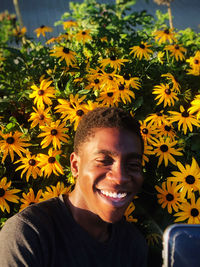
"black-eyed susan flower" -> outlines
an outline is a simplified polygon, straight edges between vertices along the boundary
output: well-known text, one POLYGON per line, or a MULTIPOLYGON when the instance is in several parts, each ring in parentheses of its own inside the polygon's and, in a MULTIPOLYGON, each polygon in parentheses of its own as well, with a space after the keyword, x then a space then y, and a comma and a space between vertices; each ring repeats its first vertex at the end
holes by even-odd
POLYGON ((191 65, 189 66, 193 69, 188 69, 188 74, 193 74, 191 75, 199 76, 200 74, 200 51, 197 51, 194 56, 195 57, 191 57, 185 61, 187 62, 191 65))
POLYGON ((33 190, 34 189, 30 188, 28 193, 27 194, 23 193, 22 194, 22 198, 20 200, 23 204, 22 203, 20 207, 20 211, 21 211, 25 208, 33 204, 41 202, 40 201, 40 199, 42 192, 41 188, 37 193, 37 195, 35 195, 33 190))
POLYGON ((66 187, 63 182, 59 182, 55 185, 57 186, 49 185, 51 186, 46 186, 45 190, 46 191, 42 193, 42 197, 41 201, 42 201, 55 197, 57 197, 63 194, 67 194, 70 191, 71 187, 66 187))
POLYGON ((116 95, 115 93, 117 101, 122 100, 125 105, 128 101, 130 103, 132 102, 131 98, 135 99, 135 95, 133 91, 131 90, 130 90, 129 86, 128 86, 125 84, 119 84, 118 88, 116 90, 116 95))
POLYGON ((102 86, 100 77, 98 78, 93 79, 89 78, 89 84, 83 88, 86 90, 90 90, 91 89, 95 91, 97 90, 97 91, 101 89, 102 86))
POLYGON ((13 32, 14 36, 15 36, 19 38, 24 36, 27 31, 26 27, 23 27, 21 28, 17 25, 15 29, 13 29, 13 32))
POLYGON ((177 184, 178 183, 174 182, 173 183, 168 180, 167 181, 162 183, 161 187, 160 187, 156 185, 155 188, 158 192, 157 197, 158 198, 158 202, 161 206, 163 209, 167 207, 168 212, 171 214, 173 209, 176 213, 178 210, 178 206, 179 208, 180 203, 182 203, 182 199, 178 190, 176 186, 177 184))
POLYGON ((47 32, 51 32, 54 30, 52 28, 44 25, 41 25, 40 27, 34 30, 34 32, 36 32, 38 38, 42 33, 43 37, 45 37, 45 33, 47 32))
POLYGON ((188 52, 187 51, 182 45, 178 44, 173 44, 171 45, 167 45, 164 49, 170 52, 170 56, 175 58, 177 62, 178 61, 180 61, 178 60, 183 61, 185 58, 184 53, 188 52))
POLYGON ((31 145, 31 144, 25 142, 29 141, 29 139, 25 137, 23 137, 23 133, 16 131, 15 131, 14 135, 12 132, 5 134, 3 134, 0 130, 0 135, 3 139, 4 140, 0 140, 0 152, 3 153, 2 164, 9 153, 10 156, 13 163, 14 159, 14 152, 18 154, 21 158, 22 156, 22 152, 26 153, 26 151, 25 147, 27 147, 31 145))
POLYGON ((170 140, 174 140, 176 136, 176 131, 175 133, 174 128, 172 124, 172 123, 166 121, 166 122, 162 124, 162 125, 158 127, 158 136, 169 137, 172 139, 170 140))
POLYGON ((131 202, 127 208, 124 214, 124 215, 126 219, 126 221, 131 222, 137 222, 138 220, 131 215, 135 209, 135 206, 133 202, 131 202))
POLYGON ((26 172, 26 181, 28 182, 31 175, 35 180, 39 175, 40 177, 40 170, 38 166, 39 161, 37 160, 37 156, 35 155, 31 155, 31 154, 28 150, 26 153, 26 156, 22 157, 14 163, 21 163, 21 165, 20 166, 16 168, 16 171, 24 169, 23 170, 21 173, 21 179, 26 172))
POLYGON ((148 48, 152 46, 146 43, 148 42, 143 42, 143 40, 139 46, 134 46, 129 49, 131 49, 130 56, 133 52, 134 54, 134 58, 137 57, 140 61, 143 57, 147 60, 151 59, 150 58, 150 55, 153 54, 153 51, 148 48))
POLYGON ((188 164, 185 165, 185 167, 179 162, 177 162, 177 167, 178 167, 180 171, 173 171, 172 173, 173 177, 169 177, 168 180, 171 181, 176 182, 178 183, 177 188, 180 192, 183 198, 187 195, 188 198, 191 198, 193 192, 198 191, 200 190, 200 169, 195 159, 193 157, 191 166, 188 164))
POLYGON ((32 121, 31 126, 31 128, 33 128, 38 125, 41 126, 50 124, 52 120, 51 117, 50 112, 49 114, 50 110, 50 107, 46 109, 40 108, 37 109, 33 107, 33 108, 35 112, 32 112, 30 115, 30 119, 27 121, 32 121))
POLYGON ((109 90, 103 90, 101 91, 99 97, 95 100, 102 103, 100 104, 103 106, 118 106, 118 102, 119 102, 117 91, 115 89, 111 90, 111 89, 109 90))
POLYGON ((140 125, 140 131, 145 144, 150 144, 153 142, 151 141, 155 141, 157 140, 155 136, 156 136, 158 132, 157 129, 157 125, 153 124, 146 124, 148 123, 144 120, 145 121, 139 121, 140 125))
POLYGON ((166 43, 168 41, 170 43, 176 42, 178 40, 175 37, 175 31, 174 33, 173 29, 165 28, 167 29, 155 31, 153 34, 155 37, 155 41, 159 43, 158 44, 166 43))
POLYGON ((60 58, 59 62, 60 61, 65 60, 67 66, 70 67, 68 66, 73 66, 76 62, 76 53, 68 48, 69 47, 58 46, 60 47, 55 47, 51 50, 49 51, 51 52, 50 56, 54 56, 60 58))
POLYGON ((73 27, 77 27, 78 26, 77 22, 72 20, 67 20, 69 21, 64 21, 63 23, 63 27, 65 30, 73 27))
POLYGON ((39 87, 35 85, 35 84, 30 87, 34 90, 33 91, 29 96, 30 98, 34 98, 34 104, 38 105, 37 106, 37 108, 44 108, 44 103, 48 105, 52 105, 52 101, 51 98, 55 98, 55 89, 52 85, 51 87, 52 81, 49 81, 49 79, 42 79, 39 87))
POLYGON ((197 199, 197 201, 195 201, 195 195, 193 194, 191 198, 190 202, 183 202, 179 207, 180 211, 174 214, 175 217, 177 217, 174 222, 186 222, 189 224, 199 224, 200 222, 200 198, 197 199))
POLYGON ((157 54, 157 58, 158 60, 161 64, 162 66, 164 63, 164 59, 165 53, 161 51, 160 50, 157 54))
POLYGON ((118 71, 116 70, 120 71, 121 69, 121 65, 124 65, 124 62, 128 62, 130 60, 126 59, 119 59, 114 55, 113 55, 108 58, 103 59, 99 61, 101 67, 105 68, 106 66, 110 65, 111 68, 114 68, 115 71, 118 71))
POLYGON ((163 110, 159 111, 155 113, 149 114, 149 116, 144 120, 147 122, 149 122, 149 125, 156 124, 154 125, 160 126, 167 121, 167 117, 163 112, 163 110))
POLYGON ((182 148, 178 148, 176 149, 175 147, 178 142, 179 141, 170 141, 170 137, 165 139, 161 137, 156 141, 153 141, 152 143, 155 148, 154 150, 155 156, 159 157, 158 163, 157 166, 159 167, 163 161, 164 160, 165 167, 168 166, 168 162, 170 161, 173 165, 176 165, 176 160, 172 155, 178 156, 182 156, 183 154, 183 153, 179 151, 183 149, 182 148))
POLYGON ((77 33, 76 36, 77 41, 84 43, 89 41, 93 39, 92 38, 90 34, 91 30, 87 29, 89 30, 82 30, 77 33))
POLYGON ((7 202, 7 201, 17 203, 19 202, 19 196, 15 195, 17 193, 21 191, 22 190, 16 189, 10 189, 11 185, 11 181, 7 182, 7 178, 5 177, 0 180, 0 208, 2 211, 3 212, 6 210, 9 214, 10 212, 10 208, 7 202))
POLYGON ((139 78, 137 77, 132 77, 128 74, 123 74, 125 75, 121 76, 120 83, 123 83, 121 84, 125 83, 126 85, 127 86, 132 88, 135 89, 139 90, 141 86, 140 81, 139 83, 139 78))
POLYGON ((144 144, 144 150, 142 160, 142 165, 145 166, 145 162, 149 162, 149 158, 148 157, 149 155, 153 155, 154 154, 153 150, 153 146, 147 145, 145 142, 144 144))
POLYGON ((41 142, 42 149, 47 147, 52 143, 54 148, 57 149, 57 148, 60 149, 61 147, 61 143, 60 141, 67 143, 68 143, 69 136, 66 134, 64 133, 68 131, 68 128, 65 128, 65 122, 61 123, 60 119, 55 122, 50 122, 52 123, 48 126, 40 126, 40 128, 43 132, 38 135, 38 137, 44 137, 44 138, 41 142))
POLYGON ((189 113, 190 111, 190 114, 196 113, 196 116, 198 120, 200 117, 200 94, 198 94, 198 96, 197 94, 192 102, 191 101, 191 106, 188 110, 189 113))
POLYGON ((163 102, 165 108, 168 104, 168 106, 173 106, 175 105, 175 101, 178 101, 177 93, 170 89, 168 84, 164 84, 162 83, 159 85, 154 86, 154 88, 152 94, 158 95, 155 98, 155 100, 160 100, 157 103, 157 105, 161 104, 163 102))
POLYGON ((181 127, 183 129, 184 135, 185 133, 186 135, 188 128, 191 133, 193 130, 193 125, 200 127, 200 125, 197 119, 186 109, 181 105, 180 108, 180 112, 174 111, 167 111, 172 115, 169 118, 170 122, 172 123, 177 122, 178 124, 178 130, 180 131, 181 127))
POLYGON ((103 71, 102 70, 101 79, 102 89, 108 90, 109 92, 110 88, 112 90, 117 88, 120 83, 119 75, 116 74, 114 70, 112 73, 107 73, 103 71))
POLYGON ((165 73, 167 74, 162 74, 161 77, 166 77, 166 78, 169 82, 170 86, 172 83, 172 90, 178 93, 180 93, 180 85, 174 76, 170 73, 165 73))
POLYGON ((52 171, 55 175, 59 176, 59 174, 64 174, 62 166, 61 166, 56 157, 60 155, 62 152, 61 150, 57 151, 58 150, 53 150, 51 147, 48 152, 48 155, 43 154, 39 154, 38 157, 39 163, 38 165, 41 169, 42 175, 43 173, 46 178, 46 176, 49 177, 52 173, 52 171))

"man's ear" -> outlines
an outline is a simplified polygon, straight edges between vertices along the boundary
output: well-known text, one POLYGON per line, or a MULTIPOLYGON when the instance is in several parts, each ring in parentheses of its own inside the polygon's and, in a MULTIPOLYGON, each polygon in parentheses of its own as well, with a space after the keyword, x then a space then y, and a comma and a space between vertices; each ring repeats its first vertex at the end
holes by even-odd
POLYGON ((78 164, 78 158, 79 158, 77 154, 74 152, 70 155, 70 158, 71 170, 73 177, 77 178, 78 176, 78 169, 79 171, 78 164))

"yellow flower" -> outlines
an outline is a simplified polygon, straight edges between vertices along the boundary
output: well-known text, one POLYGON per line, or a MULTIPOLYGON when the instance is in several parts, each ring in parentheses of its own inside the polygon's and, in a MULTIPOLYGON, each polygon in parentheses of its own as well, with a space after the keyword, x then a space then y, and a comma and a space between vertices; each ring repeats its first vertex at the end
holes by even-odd
POLYGON ((24 36, 27 31, 26 27, 19 28, 21 27, 17 26, 16 27, 13 31, 13 33, 16 37, 20 37, 24 36))
POLYGON ((167 119, 166 121, 167 116, 163 114, 163 111, 158 111, 158 112, 150 114, 145 120, 147 122, 149 122, 149 125, 156 124, 154 125, 160 126, 164 123, 166 123, 167 119))
POLYGON ((51 32, 54 30, 52 28, 44 25, 41 25, 40 27, 34 30, 34 32, 36 32, 38 38, 42 33, 43 37, 45 37, 45 33, 47 32, 51 32))
POLYGON ((27 194, 23 193, 22 194, 23 198, 20 199, 20 201, 24 204, 21 204, 20 209, 21 212, 22 210, 30 205, 37 203, 41 202, 40 201, 40 199, 42 192, 41 188, 39 191, 38 190, 36 197, 32 188, 30 188, 28 193, 27 194))
POLYGON ((68 21, 64 21, 63 23, 63 27, 65 30, 69 28, 76 27, 78 26, 77 22, 70 20, 68 21))
POLYGON ((161 186, 162 187, 160 187, 156 185, 155 188, 159 193, 157 194, 158 202, 164 210, 165 207, 167 207, 167 209, 170 214, 172 213, 172 209, 177 212, 178 210, 179 205, 182 201, 182 199, 178 190, 176 186, 177 184, 176 182, 172 183, 168 180, 166 181, 168 182, 163 182, 161 186))
POLYGON ((120 83, 119 75, 116 74, 114 70, 112 73, 107 73, 103 71, 102 72, 101 77, 101 81, 102 87, 100 88, 107 90, 107 91, 112 90, 118 88, 118 87, 120 83))
POLYGON ((102 90, 99 96, 96 100, 97 101, 101 102, 101 105, 104 106, 118 106, 118 101, 119 103, 117 91, 113 89, 114 90, 102 90))
POLYGON ((19 197, 16 195, 14 195, 22 190, 16 189, 10 189, 11 183, 11 181, 7 182, 7 178, 5 177, 0 180, 0 209, 1 209, 3 213, 5 209, 9 214, 10 212, 10 208, 7 202, 8 201, 16 203, 18 203, 19 197))
POLYGON ((193 125, 200 127, 200 124, 199 124, 197 119, 186 109, 181 105, 180 108, 180 113, 175 111, 167 111, 171 114, 171 118, 170 116, 169 119, 171 123, 178 122, 178 130, 180 130, 181 126, 182 126, 184 134, 186 134, 188 129, 189 129, 191 133, 193 130, 193 125))
POLYGON ((166 43, 168 41, 170 43, 176 42, 177 41, 175 37, 175 34, 172 29, 171 29, 165 28, 167 29, 155 31, 153 34, 155 37, 155 41, 158 41, 158 44, 166 43))
POLYGON ((121 84, 125 83, 127 85, 125 86, 132 87, 134 89, 135 89, 139 90, 141 86, 140 81, 139 83, 139 78, 137 77, 130 77, 130 75, 128 74, 124 74, 124 75, 120 77, 120 83, 123 83, 121 84))
POLYGON ((76 63, 76 59, 75 57, 76 53, 71 50, 70 49, 66 47, 61 46, 59 47, 54 47, 54 49, 50 50, 51 54, 49 55, 52 56, 59 57, 60 59, 59 61, 65 60, 66 63, 68 67, 71 66, 76 63))
POLYGON ((21 165, 20 166, 16 168, 16 171, 23 169, 23 171, 21 173, 21 179, 26 172, 26 179, 27 183, 29 181, 29 177, 32 175, 33 178, 36 179, 38 175, 39 177, 40 175, 40 169, 38 167, 38 161, 36 156, 31 154, 28 150, 25 157, 21 157, 20 159, 15 162, 15 164, 17 163, 21 163, 21 165))
POLYGON ((112 55, 111 57, 110 55, 110 58, 103 59, 99 61, 99 62, 101 66, 101 67, 105 68, 108 65, 110 65, 111 68, 114 68, 115 71, 119 70, 120 72, 121 68, 121 65, 124 65, 124 62, 128 62, 130 60, 126 59, 117 59, 116 56, 112 55))
POLYGON ((77 42, 78 41, 82 42, 84 43, 90 41, 88 40, 92 40, 92 38, 90 34, 90 30, 83 30, 79 31, 76 35, 77 42))
POLYGON ((194 99, 191 103, 191 106, 188 110, 188 111, 190 114, 197 113, 197 119, 199 119, 200 117, 200 94, 199 94, 197 95, 196 95, 194 99))
POLYGON ((124 214, 124 215, 126 219, 126 221, 131 222, 137 222, 138 220, 132 217, 134 216, 131 215, 134 210, 135 210, 135 206, 133 202, 131 202, 127 208, 124 214))
POLYGON ((165 168, 167 165, 168 167, 168 162, 169 160, 172 164, 176 165, 176 161, 174 157, 172 155, 180 156, 184 155, 179 151, 183 149, 181 148, 175 149, 174 147, 178 142, 179 141, 174 141, 170 142, 170 138, 166 138, 165 141, 161 136, 158 141, 152 142, 153 146, 155 146, 154 152, 155 154, 155 156, 159 157, 158 165, 157 166, 159 167, 164 159, 165 168))
POLYGON ((140 131, 145 144, 149 143, 150 144, 153 142, 151 141, 155 141, 158 140, 154 137, 156 136, 158 131, 157 130, 157 125, 153 124, 147 124, 147 121, 139 121, 140 125, 140 131))
POLYGON ((140 61, 143 57, 147 60, 151 59, 150 58, 150 54, 153 54, 153 51, 150 49, 148 48, 152 46, 146 43, 148 42, 143 42, 143 40, 139 46, 134 46, 130 48, 131 50, 130 54, 134 53, 134 59, 135 57, 139 58, 140 61))
POLYGON ((58 182, 56 186, 50 185, 52 186, 47 186, 44 193, 42 193, 42 199, 39 201, 43 201, 54 197, 58 197, 59 195, 66 194, 71 190, 71 189, 70 185, 69 187, 65 187, 64 183, 62 182, 58 182))
POLYGON ((177 190, 180 190, 180 192, 183 198, 187 195, 188 198, 191 198, 193 192, 198 191, 200 190, 200 169, 195 159, 193 157, 191 166, 188 164, 187 163, 185 167, 179 162, 177 162, 177 167, 178 167, 180 171, 173 171, 172 173, 173 177, 169 177, 168 180, 171 181, 178 183, 177 188, 177 190))
POLYGON ((59 172, 60 174, 64 174, 63 169, 59 162, 57 161, 56 156, 60 155, 61 153, 61 151, 56 151, 51 148, 50 148, 48 152, 48 155, 43 154, 39 154, 38 157, 39 162, 38 166, 41 168, 41 172, 44 173, 44 176, 50 176, 52 172, 56 175, 59 176, 59 172))
POLYGON ((50 107, 46 109, 40 108, 38 108, 38 110, 33 107, 33 108, 35 112, 32 112, 30 115, 30 119, 27 121, 32 121, 31 126, 31 128, 34 128, 38 123, 39 125, 40 126, 47 124, 50 124, 52 120, 49 113, 50 109, 50 107))
POLYGON ((191 75, 199 76, 200 74, 200 51, 197 51, 194 57, 191 57, 185 61, 188 62, 189 62, 190 66, 193 69, 188 69, 188 74, 193 74, 191 75))
POLYGON ((157 55, 158 60, 163 66, 164 61, 164 57, 165 53, 161 51, 159 51, 157 55))
POLYGON ((149 162, 149 159, 147 155, 154 155, 153 148, 152 146, 148 145, 145 143, 144 144, 144 150, 142 160, 142 165, 145 166, 145 162, 149 162))
POLYGON ((4 140, 0 140, 0 152, 3 153, 2 163, 3 163, 9 152, 12 162, 14 161, 14 152, 18 154, 21 158, 22 156, 22 152, 26 153, 26 149, 23 147, 27 147, 31 145, 31 144, 24 142, 28 141, 28 138, 22 138, 23 134, 22 132, 16 131, 14 134, 10 132, 11 133, 3 134, 0 130, 0 136, 3 137, 4 140))
POLYGON ((156 94, 155 100, 159 99, 157 105, 162 104, 160 103, 164 102, 164 107, 169 106, 174 106, 175 104, 175 100, 178 101, 177 93, 170 89, 168 84, 164 84, 162 83, 159 85, 154 86, 154 88, 152 94, 156 94))
POLYGON ((51 86, 50 86, 52 82, 53 81, 49 81, 49 79, 44 79, 40 81, 40 86, 38 87, 35 85, 31 86, 31 87, 34 91, 29 96, 30 98, 34 98, 34 104, 37 104, 37 108, 44 108, 44 103, 48 105, 52 105, 52 101, 51 98, 55 98, 55 88, 51 86))
POLYGON ((174 44, 172 45, 167 45, 165 48, 165 50, 170 51, 171 55, 171 57, 175 57, 176 61, 180 61, 178 60, 182 61, 186 58, 185 57, 183 53, 185 53, 188 51, 183 47, 181 46, 183 45, 178 44, 174 44))
POLYGON ((128 88, 130 87, 124 84, 120 84, 118 87, 118 89, 116 89, 116 95, 115 93, 116 101, 120 101, 118 100, 121 99, 125 105, 128 101, 129 103, 133 102, 131 100, 131 96, 134 100, 135 99, 135 95, 134 92, 133 92, 128 88))
POLYGON ((169 80, 169 84, 172 84, 172 90, 176 92, 176 93, 180 93, 180 85, 173 75, 170 73, 165 73, 167 74, 162 74, 161 77, 166 77, 167 80, 169 80))
POLYGON ((188 224, 199 224, 200 222, 200 197, 195 203, 195 195, 193 194, 191 198, 191 202, 184 202, 180 205, 179 209, 182 210, 174 214, 175 217, 177 217, 174 222, 187 221, 188 224))
POLYGON ((159 128, 158 126, 158 136, 170 137, 171 140, 174 140, 176 136, 176 132, 174 130, 172 123, 168 122, 163 123, 159 128))
POLYGON ((57 148, 59 149, 61 148, 61 144, 60 141, 67 143, 69 142, 67 141, 69 140, 65 139, 70 137, 66 134, 64 132, 68 131, 68 128, 65 128, 65 122, 60 124, 60 120, 55 121, 57 122, 50 122, 52 123, 48 126, 40 126, 40 129, 44 132, 40 134, 39 133, 38 137, 45 137, 41 142, 42 149, 43 148, 45 148, 49 146, 52 141, 52 143, 54 148, 57 149, 57 148))

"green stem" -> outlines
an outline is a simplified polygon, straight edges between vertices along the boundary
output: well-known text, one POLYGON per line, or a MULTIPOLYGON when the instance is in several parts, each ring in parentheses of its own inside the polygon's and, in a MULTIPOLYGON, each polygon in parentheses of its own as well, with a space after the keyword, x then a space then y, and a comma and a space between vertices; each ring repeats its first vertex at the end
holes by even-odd
POLYGON ((19 0, 13 0, 13 2, 15 10, 19 23, 19 24, 22 29, 23 25, 22 16, 21 15, 19 6, 18 1, 19 0))

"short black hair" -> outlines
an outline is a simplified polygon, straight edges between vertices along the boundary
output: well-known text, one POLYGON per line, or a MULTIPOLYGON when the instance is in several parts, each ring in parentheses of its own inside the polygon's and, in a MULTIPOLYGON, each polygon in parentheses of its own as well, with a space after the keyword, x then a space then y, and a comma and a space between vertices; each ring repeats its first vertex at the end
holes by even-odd
POLYGON ((143 151, 144 146, 143 139, 140 132, 140 126, 139 122, 123 109, 114 107, 98 107, 84 115, 78 125, 74 140, 74 149, 75 153, 78 153, 80 146, 80 145, 89 140, 89 136, 90 137, 94 134, 93 129, 96 128, 112 128, 125 129, 129 131, 134 133, 139 136, 141 142, 142 150, 143 151))

